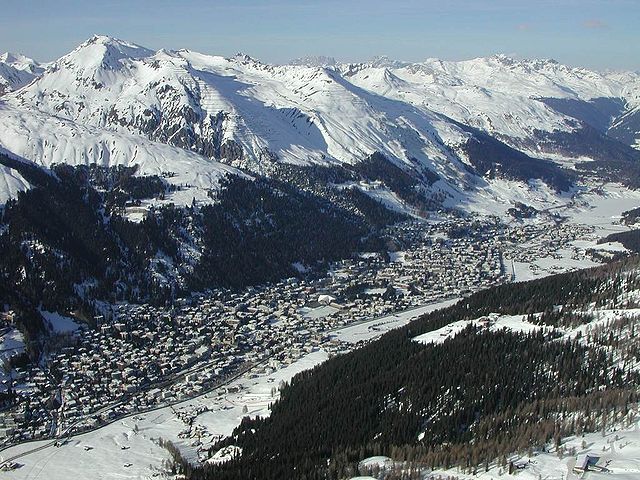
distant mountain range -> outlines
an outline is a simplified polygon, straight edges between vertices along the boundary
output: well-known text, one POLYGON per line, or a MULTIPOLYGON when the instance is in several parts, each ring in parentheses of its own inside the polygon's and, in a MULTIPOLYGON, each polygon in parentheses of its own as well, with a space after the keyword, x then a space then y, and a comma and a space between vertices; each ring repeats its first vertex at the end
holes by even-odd
MULTIPOLYGON (((132 43, 105 36, 94 36, 60 59, 43 66, 21 55, 4 54, 0 59, 0 84, 4 93, 0 101, 0 146, 7 152, 47 168, 56 163, 140 166, 139 174, 157 174, 183 188, 169 199, 178 204, 208 200, 220 176, 243 173, 269 176, 275 164, 353 168, 375 153, 413 178, 425 199, 439 199, 447 206, 469 205, 493 196, 505 204, 523 200, 544 201, 539 188, 522 198, 504 197, 504 188, 495 188, 496 182, 541 180, 555 190, 568 190, 587 160, 597 161, 586 170, 629 182, 627 163, 637 163, 639 141, 640 75, 632 72, 601 73, 562 65, 552 60, 516 60, 501 55, 458 62, 429 59, 420 63, 404 63, 381 57, 367 63, 341 64, 328 57, 303 58, 281 66, 265 64, 243 54, 228 59, 185 50, 155 52, 132 43)), ((0 201, 10 198, 29 185, 15 170, 3 166, 0 201)))

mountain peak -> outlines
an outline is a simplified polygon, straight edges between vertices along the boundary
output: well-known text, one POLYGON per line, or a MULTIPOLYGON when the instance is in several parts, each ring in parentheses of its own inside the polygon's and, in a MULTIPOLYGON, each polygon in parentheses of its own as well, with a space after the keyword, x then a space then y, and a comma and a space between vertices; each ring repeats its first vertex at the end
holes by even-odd
POLYGON ((297 66, 318 67, 334 67, 337 63, 334 57, 328 56, 319 55, 317 56, 307 56, 294 59, 289 62, 289 65, 297 66))
POLYGON ((41 73, 37 70, 42 70, 39 63, 32 59, 22 54, 9 52, 4 53, 0 54, 0 62, 9 65, 18 70, 27 71, 31 73, 41 73))
POLYGON ((128 41, 122 40, 112 36, 99 34, 95 34, 81 44, 80 47, 97 44, 107 46, 126 47, 139 49, 143 49, 143 47, 128 41))
POLYGON ((15 54, 10 52, 0 53, 0 96, 11 91, 16 90, 28 84, 37 76, 41 74, 44 70, 42 66, 33 60, 21 54, 15 54))
POLYGON ((154 52, 136 44, 105 35, 94 35, 84 42, 75 49, 55 62, 55 68, 62 68, 82 71, 84 75, 91 75, 99 70, 119 70, 122 66, 123 61, 127 60, 145 58, 154 54, 154 52))
POLYGON ((19 54, 15 54, 11 52, 5 52, 1 54, 0 55, 0 62, 5 63, 12 64, 19 61, 23 61, 27 59, 28 58, 23 55, 19 54))
POLYGON ((233 55, 232 59, 242 64, 262 64, 262 62, 255 58, 247 54, 242 52, 239 52, 234 55, 233 55))
POLYGON ((376 67, 378 68, 382 67, 389 68, 402 68, 407 63, 392 59, 385 55, 379 55, 374 57, 368 62, 372 67, 376 67))
POLYGON ((516 64, 520 62, 516 59, 506 54, 502 53, 498 53, 488 57, 488 60, 507 66, 511 66, 516 64))
POLYGON ((79 56, 84 60, 92 59, 105 59, 109 57, 113 57, 117 60, 125 57, 134 59, 147 57, 153 55, 153 51, 131 42, 121 40, 114 37, 103 35, 94 35, 84 42, 64 58, 79 56))
POLYGON ((486 58, 489 60, 504 66, 526 66, 534 68, 542 68, 547 66, 555 68, 562 65, 557 60, 549 58, 521 58, 519 59, 502 53, 498 53, 486 58))

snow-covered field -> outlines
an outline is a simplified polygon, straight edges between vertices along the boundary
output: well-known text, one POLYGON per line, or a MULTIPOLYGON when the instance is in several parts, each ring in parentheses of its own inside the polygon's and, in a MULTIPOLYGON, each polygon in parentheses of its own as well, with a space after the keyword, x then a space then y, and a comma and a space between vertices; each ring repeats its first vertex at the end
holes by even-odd
POLYGON ((80 325, 73 320, 72 318, 61 315, 56 312, 51 312, 40 310, 41 315, 48 324, 50 330, 56 333, 68 333, 73 332, 79 329, 80 325))
POLYGON ((616 221, 622 219, 622 212, 632 209, 636 207, 640 206, 640 192, 628 189, 617 184, 608 183, 604 185, 597 191, 593 191, 583 194, 579 198, 579 203, 571 209, 560 212, 564 215, 567 215, 572 222, 593 225, 611 233, 618 231, 620 227, 614 229, 612 226, 616 221))
POLYGON ((422 315, 438 309, 445 308, 456 303, 460 299, 452 299, 435 303, 411 309, 374 320, 361 323, 334 331, 333 336, 339 340, 351 343, 356 343, 360 341, 370 340, 380 336, 390 330, 403 326, 422 315))
POLYGON ((520 332, 527 333, 538 330, 542 327, 526 321, 525 315, 493 315, 472 320, 464 320, 453 322, 439 329, 415 337, 414 340, 424 344, 437 344, 442 343, 447 339, 452 338, 472 324, 481 327, 486 326, 491 331, 506 329, 516 332, 520 332))

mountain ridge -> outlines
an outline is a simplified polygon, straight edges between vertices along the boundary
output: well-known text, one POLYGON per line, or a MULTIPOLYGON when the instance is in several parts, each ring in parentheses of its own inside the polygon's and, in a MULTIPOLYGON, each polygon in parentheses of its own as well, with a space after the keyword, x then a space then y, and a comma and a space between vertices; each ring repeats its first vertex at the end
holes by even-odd
MULTIPOLYGON (((322 65, 271 65, 242 54, 230 57, 203 54, 186 49, 153 51, 142 46, 104 35, 95 35, 51 64, 27 84, 4 95, 0 111, 0 126, 12 135, 0 133, 0 145, 20 156, 48 165, 55 163, 89 164, 129 155, 118 162, 136 162, 136 140, 145 145, 163 144, 189 152, 186 184, 197 183, 199 166, 218 161, 252 174, 271 175, 277 162, 303 166, 355 166, 377 152, 403 170, 441 179, 434 184, 424 185, 429 195, 459 196, 498 175, 510 181, 525 182, 539 178, 548 158, 561 158, 563 166, 575 167, 585 157, 605 163, 610 155, 627 165, 638 159, 634 129, 636 92, 640 91, 638 76, 630 72, 607 74, 562 65, 553 60, 516 60, 502 54, 457 62, 429 59, 417 63, 399 62, 382 56, 366 63, 333 63, 322 57, 322 65), (504 144, 500 161, 493 169, 492 158, 469 159, 469 151, 487 157, 487 149, 469 149, 469 145, 486 144, 480 132, 504 144), (111 138, 108 148, 100 138, 111 138), (590 106, 597 100, 603 107, 590 106), (589 129, 595 123, 597 134, 589 129)), ((157 155, 185 157, 182 153, 163 147, 152 147, 157 155)), ((563 180, 552 187, 569 188, 563 180)), ((205 201, 207 196, 197 195, 198 201, 205 201)))

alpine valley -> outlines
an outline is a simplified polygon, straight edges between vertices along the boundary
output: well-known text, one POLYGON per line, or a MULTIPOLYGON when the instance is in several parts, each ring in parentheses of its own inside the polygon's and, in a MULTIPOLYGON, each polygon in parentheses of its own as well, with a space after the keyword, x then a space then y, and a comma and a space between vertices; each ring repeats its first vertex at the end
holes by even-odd
POLYGON ((20 54, 0 55, 0 379, 0 441, 7 478, 26 478, 45 472, 50 478, 88 478, 97 467, 108 478, 298 478, 349 479, 360 474, 387 479, 500 477, 517 473, 525 478, 570 478, 584 457, 616 480, 639 476, 638 327, 640 184, 640 73, 598 72, 545 60, 518 60, 502 55, 456 62, 430 59, 415 64, 379 57, 364 63, 340 63, 329 57, 311 57, 271 66, 241 53, 229 58, 183 50, 154 50, 98 34, 55 61, 43 65, 20 54))

